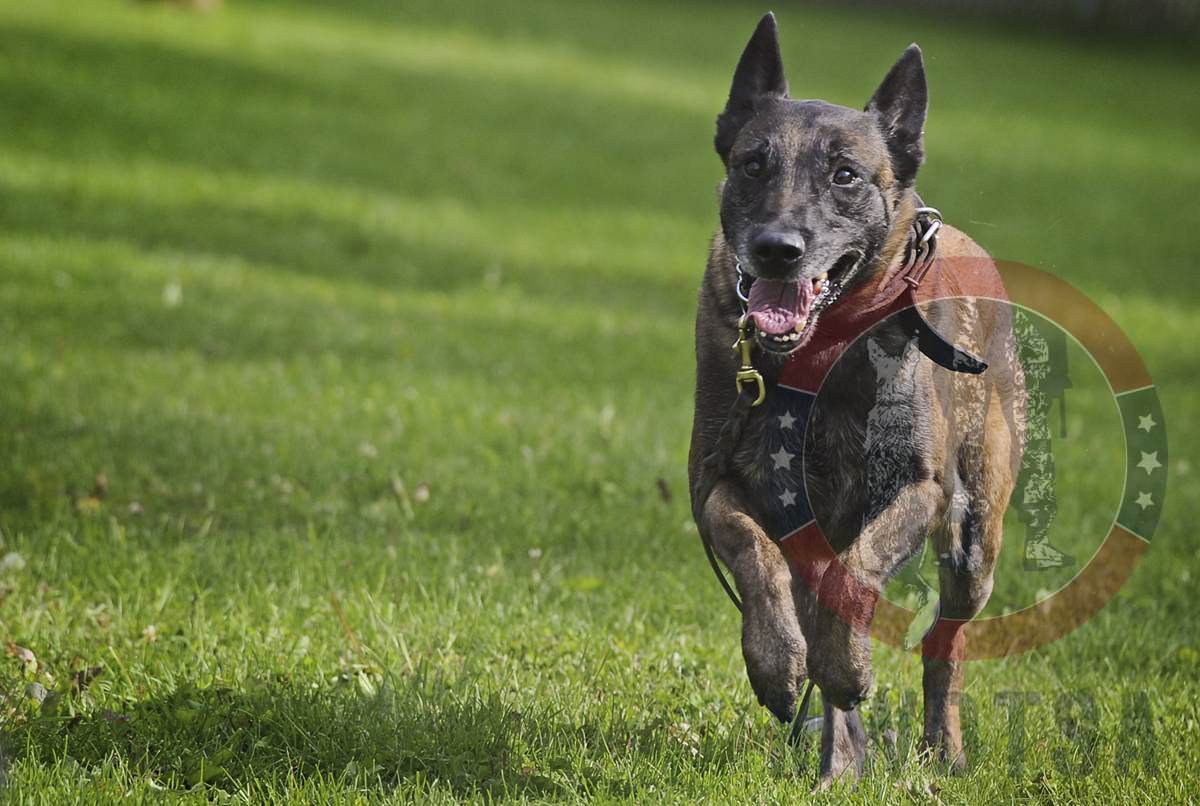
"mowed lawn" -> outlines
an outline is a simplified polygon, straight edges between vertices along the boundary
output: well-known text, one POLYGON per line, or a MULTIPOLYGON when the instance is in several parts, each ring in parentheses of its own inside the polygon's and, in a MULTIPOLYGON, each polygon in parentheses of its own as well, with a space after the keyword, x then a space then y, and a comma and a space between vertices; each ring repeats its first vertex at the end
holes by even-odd
MULTIPOLYGON (((692 315, 721 173, 710 136, 739 52, 763 8, 750 3, 230 1, 222 12, 199 16, 150 3, 0 3, 0 644, 1 799, 52 804, 122 797, 304 802, 481 799, 789 802, 806 795, 814 779, 815 742, 793 751, 744 679, 737 616, 710 575, 689 517, 685 469, 692 391, 692 315)), ((969 774, 951 779, 918 760, 920 659, 877 644, 878 695, 863 707, 874 732, 897 731, 895 751, 875 747, 868 776, 839 801, 1157 801, 1196 798, 1200 688, 1197 547, 1200 264, 1195 239, 1200 210, 1200 64, 1152 46, 1080 43, 891 13, 779 10, 793 95, 860 105, 910 40, 925 48, 932 94, 922 194, 997 255, 1053 270, 1104 306, 1137 344, 1160 390, 1170 441, 1170 490, 1154 544, 1114 602, 1070 637, 1030 654, 970 665, 969 774)), ((1122 457, 1119 431, 1069 444, 1054 543, 1095 548, 1117 509, 1122 457)), ((1081 393, 1067 401, 1073 435, 1112 413, 1097 374, 1076 360, 1081 393)), ((1021 532, 1010 533, 999 612, 1045 584, 1020 569, 1021 532)))

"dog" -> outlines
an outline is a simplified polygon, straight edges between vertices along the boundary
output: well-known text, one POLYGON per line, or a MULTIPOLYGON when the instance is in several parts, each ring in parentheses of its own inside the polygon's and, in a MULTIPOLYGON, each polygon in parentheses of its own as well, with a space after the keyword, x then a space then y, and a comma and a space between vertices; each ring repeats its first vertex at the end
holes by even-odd
POLYGON ((981 359, 971 373, 957 372, 955 362, 929 360, 928 339, 916 337, 911 317, 871 314, 874 296, 896 287, 923 207, 915 192, 928 102, 923 56, 915 44, 904 51, 862 111, 815 100, 793 100, 785 79, 775 17, 764 16, 737 63, 727 104, 718 117, 714 144, 727 174, 719 189, 721 224, 712 241, 697 308, 695 409, 689 463, 695 520, 701 535, 728 569, 743 603, 741 644, 749 681, 758 700, 785 724, 795 717, 799 692, 809 679, 820 689, 823 705, 820 783, 861 775, 868 742, 858 706, 872 690, 870 627, 885 583, 931 539, 938 561, 937 624, 924 638, 924 743, 953 770, 965 769, 958 703, 963 684, 964 624, 985 607, 1002 541, 1002 522, 1018 469, 1024 437, 1022 373, 1015 357, 1011 315, 995 265, 982 248, 952 226, 941 227, 930 287, 940 283, 951 290, 919 301, 920 324, 981 359), (706 458, 716 449, 735 400, 741 327, 766 390, 764 404, 751 408, 725 473, 706 486, 706 458), (969 291, 980 277, 989 291, 973 296, 969 291), (833 332, 862 330, 841 344, 833 332))

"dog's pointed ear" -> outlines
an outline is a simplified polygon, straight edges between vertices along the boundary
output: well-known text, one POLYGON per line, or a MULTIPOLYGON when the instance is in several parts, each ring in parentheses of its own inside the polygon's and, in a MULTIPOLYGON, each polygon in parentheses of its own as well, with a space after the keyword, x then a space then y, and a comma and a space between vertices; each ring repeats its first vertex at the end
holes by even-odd
POLYGON ((776 19, 769 11, 760 21, 742 54, 735 72, 727 105, 718 117, 715 147, 723 162, 728 163, 728 156, 738 133, 754 114, 759 105, 766 99, 786 97, 789 89, 784 75, 776 19))
POLYGON ((927 85, 921 49, 914 43, 907 48, 890 70, 866 107, 865 111, 876 116, 885 135, 898 180, 905 185, 912 183, 923 160, 923 131, 928 105, 927 85))

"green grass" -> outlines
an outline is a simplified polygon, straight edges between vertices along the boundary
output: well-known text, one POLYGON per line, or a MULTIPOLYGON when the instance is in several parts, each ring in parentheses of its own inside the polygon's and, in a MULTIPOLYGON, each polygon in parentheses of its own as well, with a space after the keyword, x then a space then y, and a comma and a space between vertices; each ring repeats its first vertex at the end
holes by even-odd
MULTIPOLYGON (((332 4, 232 0, 222 13, 198 16, 139 3, 3 3, 0 8, 0 528, 0 640, 16 645, 0 662, 6 795, 21 803, 102 802, 121 796, 299 802, 472 799, 791 802, 811 786, 815 749, 788 750, 783 729, 755 704, 741 666, 736 615, 711 578, 689 518, 684 467, 691 412, 691 316, 721 175, 709 138, 735 60, 761 9, 750 4, 379 2, 332 4)), ((878 645, 879 694, 865 708, 870 725, 900 730, 898 757, 876 756, 866 780, 837 799, 879 800, 1156 802, 1195 798, 1200 642, 1195 616, 1199 355, 1195 327, 1200 281, 1194 234, 1200 211, 1200 65, 1146 46, 1113 47, 988 31, 910 15, 786 9, 780 13, 793 94, 860 104, 909 40, 925 47, 933 93, 922 193, 997 255, 1052 269, 1102 304, 1138 344, 1159 387, 1171 435, 1171 486, 1156 542, 1118 597, 1076 634, 1031 654, 970 667, 969 775, 950 779, 916 760, 910 741, 920 680, 918 658, 878 645), (1074 735, 1054 704, 1073 691, 1092 697, 1096 714, 1074 735), (1004 691, 1036 692, 1016 755, 1004 691), (1156 766, 1117 763, 1133 744, 1130 723, 1152 728, 1156 766)), ((1065 491, 1054 539, 1094 546, 1113 512, 1111 402, 1079 360, 1065 491)), ((1019 570, 1013 532, 994 607, 1018 606, 1044 583, 1019 570)))

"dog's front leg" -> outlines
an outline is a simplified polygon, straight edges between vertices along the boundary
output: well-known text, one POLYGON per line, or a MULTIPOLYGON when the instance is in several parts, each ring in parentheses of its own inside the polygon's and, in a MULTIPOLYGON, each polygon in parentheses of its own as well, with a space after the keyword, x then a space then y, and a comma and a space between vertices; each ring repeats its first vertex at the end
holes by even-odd
POLYGON ((928 479, 906 485, 883 511, 868 523, 855 541, 826 569, 817 586, 817 594, 810 608, 812 628, 806 630, 810 645, 808 671, 825 696, 839 708, 852 709, 867 696, 872 685, 870 629, 878 599, 888 579, 920 547, 936 517, 942 496, 941 488, 935 481, 928 479))
POLYGON ((718 555, 731 571, 743 604, 742 646, 748 677, 759 702, 785 723, 792 720, 806 667, 806 645, 798 623, 791 592, 791 572, 781 552, 747 510, 743 497, 731 481, 721 481, 715 487, 705 505, 699 527, 714 546, 718 555))

